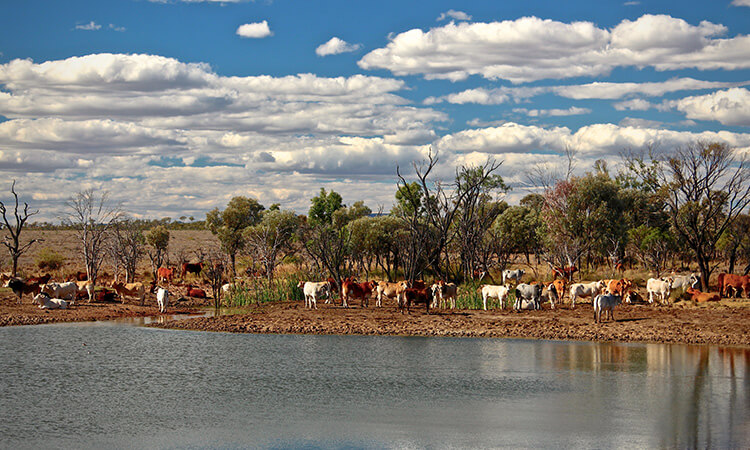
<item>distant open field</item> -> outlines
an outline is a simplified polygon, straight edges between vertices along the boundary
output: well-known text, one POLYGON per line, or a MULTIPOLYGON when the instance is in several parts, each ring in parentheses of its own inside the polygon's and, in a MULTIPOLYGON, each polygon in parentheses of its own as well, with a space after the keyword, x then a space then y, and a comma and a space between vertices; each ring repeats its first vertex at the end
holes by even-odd
MULTIPOLYGON (((28 252, 19 259, 19 267, 24 275, 39 274, 40 270, 35 266, 39 252, 45 248, 53 249, 65 257, 65 265, 60 272, 66 274, 78 270, 84 270, 80 241, 76 236, 74 231, 60 230, 45 231, 39 230, 24 230, 22 234, 23 243, 33 239, 39 239, 44 240, 33 245, 28 252)), ((179 257, 183 254, 190 259, 196 259, 195 252, 201 248, 205 250, 218 247, 218 242, 209 230, 170 230, 170 241, 169 245, 170 263, 177 264, 179 257)), ((0 259, 2 263, 2 271, 8 270, 10 266, 10 261, 6 251, 3 247, 0 259)), ((150 264, 148 258, 143 258, 139 264, 139 275, 144 270, 150 270, 150 264)), ((113 273, 107 261, 104 270, 113 273)))

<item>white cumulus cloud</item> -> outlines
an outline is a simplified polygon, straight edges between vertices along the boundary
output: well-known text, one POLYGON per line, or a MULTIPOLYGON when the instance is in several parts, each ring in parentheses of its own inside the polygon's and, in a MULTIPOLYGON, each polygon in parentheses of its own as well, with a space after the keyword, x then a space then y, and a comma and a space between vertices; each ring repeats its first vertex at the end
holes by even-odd
POLYGON ((545 79, 556 79, 607 74, 616 67, 652 67, 660 71, 688 68, 736 70, 750 67, 750 37, 742 35, 728 38, 719 38, 727 32, 726 26, 705 21, 693 26, 684 20, 666 15, 646 15, 633 21, 624 20, 612 29, 603 29, 590 22, 575 22, 567 23, 534 17, 524 17, 514 20, 485 23, 452 22, 429 30, 413 29, 395 35, 386 46, 369 52, 358 63, 362 69, 386 69, 398 75, 411 75, 420 74, 429 79, 463 80, 472 75, 478 75, 491 80, 504 79, 516 84, 545 79))
POLYGON ((350 44, 343 40, 337 37, 332 37, 329 41, 317 47, 315 51, 318 56, 325 56, 357 51, 361 48, 361 44, 350 44))
POLYGON ((236 31, 236 34, 242 37, 247 38, 264 38, 272 35, 271 31, 266 20, 261 21, 263 22, 249 23, 240 25, 236 31))
POLYGON ((684 113, 688 119, 717 121, 725 125, 730 125, 750 126, 750 90, 743 88, 733 88, 704 95, 688 97, 668 102, 668 106, 675 108, 684 113))

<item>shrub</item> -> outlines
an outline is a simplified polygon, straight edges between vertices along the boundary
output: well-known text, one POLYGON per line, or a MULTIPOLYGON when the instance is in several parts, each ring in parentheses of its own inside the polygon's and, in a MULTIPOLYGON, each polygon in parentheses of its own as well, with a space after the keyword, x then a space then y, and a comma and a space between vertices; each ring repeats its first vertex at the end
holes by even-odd
POLYGON ((52 271, 60 269, 63 265, 65 261, 65 257, 54 250, 50 248, 41 249, 36 258, 36 264, 40 270, 50 270, 52 271))

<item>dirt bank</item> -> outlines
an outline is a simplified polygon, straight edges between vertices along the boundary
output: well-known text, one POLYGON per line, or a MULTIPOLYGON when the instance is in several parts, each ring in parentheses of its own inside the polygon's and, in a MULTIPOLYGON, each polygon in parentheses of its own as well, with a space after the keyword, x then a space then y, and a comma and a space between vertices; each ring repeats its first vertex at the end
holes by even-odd
POLYGON ((750 302, 727 302, 720 304, 694 306, 686 302, 681 306, 668 307, 623 305, 615 312, 616 322, 594 323, 591 305, 585 304, 573 310, 566 307, 550 310, 516 312, 507 310, 483 311, 466 310, 458 311, 432 311, 428 316, 422 307, 408 315, 402 315, 393 307, 363 309, 358 307, 346 309, 337 306, 323 305, 317 310, 307 310, 301 302, 279 302, 259 307, 242 314, 173 321, 153 326, 169 328, 211 331, 250 333, 333 334, 491 337, 501 337, 618 342, 646 342, 750 346, 750 302))
MULTIPOLYGON (((127 299, 125 303, 88 303, 84 300, 75 302, 73 306, 65 310, 40 310, 37 305, 31 304, 31 296, 25 295, 23 304, 17 305, 17 297, 8 289, 2 288, 0 292, 0 326, 31 325, 64 322, 75 322, 109 320, 128 317, 134 317, 157 316, 158 311, 152 294, 147 297, 145 306, 138 305, 138 301, 127 299)), ((202 306, 207 306, 209 301, 192 299, 188 301, 175 302, 168 308, 168 314, 193 314, 201 311, 195 307, 202 306)))

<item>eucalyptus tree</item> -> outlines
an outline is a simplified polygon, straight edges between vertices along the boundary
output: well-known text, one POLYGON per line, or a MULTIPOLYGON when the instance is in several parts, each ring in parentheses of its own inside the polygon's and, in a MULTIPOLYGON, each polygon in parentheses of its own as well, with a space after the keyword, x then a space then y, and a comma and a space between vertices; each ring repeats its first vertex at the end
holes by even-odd
POLYGON ((218 238, 222 249, 229 257, 233 276, 236 276, 236 255, 245 248, 246 242, 243 233, 244 229, 259 223, 264 207, 255 199, 237 195, 231 199, 226 208, 221 212, 217 207, 206 214, 206 227, 218 238))
POLYGON ((721 236, 747 207, 750 202, 750 168, 744 156, 735 156, 735 150, 723 143, 708 143, 699 141, 676 149, 661 162, 658 172, 659 189, 663 192, 672 229, 677 239, 691 250, 701 272, 701 282, 704 290, 708 290, 710 273, 716 268, 717 243, 721 236))

